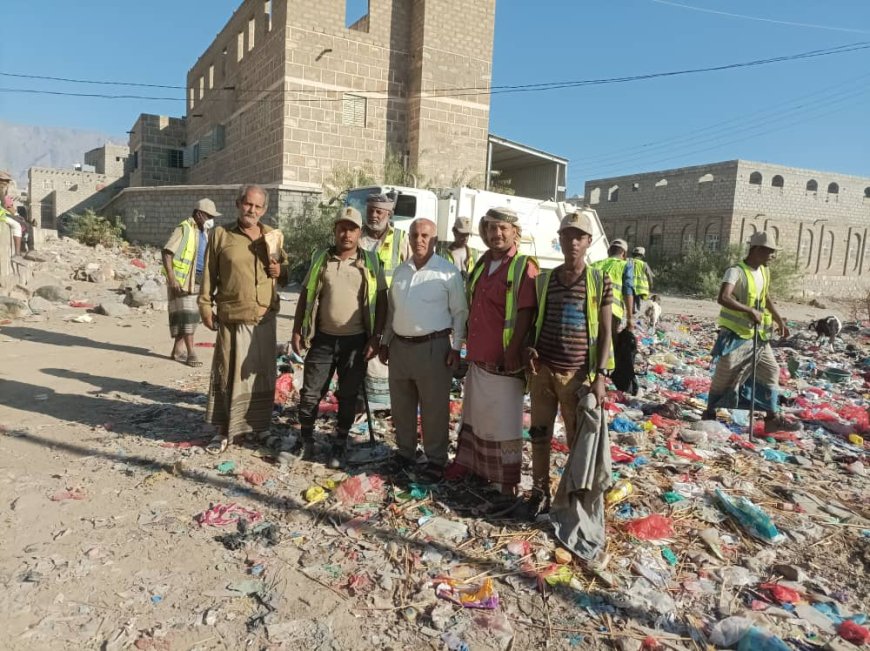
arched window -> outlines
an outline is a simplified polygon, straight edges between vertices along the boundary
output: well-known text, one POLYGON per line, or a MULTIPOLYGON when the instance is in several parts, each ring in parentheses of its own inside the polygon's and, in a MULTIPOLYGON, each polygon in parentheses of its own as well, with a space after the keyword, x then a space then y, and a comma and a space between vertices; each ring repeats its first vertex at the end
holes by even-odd
POLYGON ((609 188, 608 193, 608 202, 614 202, 618 201, 619 189, 619 185, 614 185, 609 188))
POLYGON ((687 225, 682 229, 681 240, 681 252, 686 252, 695 246, 695 229, 694 225, 687 225))
POLYGON ((755 185, 761 185, 763 180, 762 174, 757 171, 751 173, 749 179, 749 183, 755 185))
POLYGON ((665 187, 669 184, 666 178, 662 178, 662 179, 657 182, 656 181, 655 187, 665 187))
POLYGON ((650 229, 649 242, 649 254, 651 258, 662 254, 663 236, 661 225, 655 225, 650 229))
POLYGON ((712 174, 708 173, 701 176, 698 180, 698 184, 707 183, 713 181, 714 177, 712 174))
POLYGON ((866 199, 870 199, 870 186, 869 186, 864 189, 864 198, 866 199))
POLYGON ((721 243, 721 226, 719 222, 715 222, 708 224, 705 231, 704 246, 707 250, 714 251, 718 251, 721 243))
POLYGON ((838 194, 839 192, 839 187, 837 183, 833 182, 828 185, 828 186, 827 190, 828 194, 838 194))
POLYGON ((779 237, 779 231, 778 227, 774 226, 770 226, 766 229, 768 233, 773 236, 774 242, 776 242, 778 246, 782 247, 779 237))
POLYGON ((817 192, 818 190, 818 184, 816 180, 812 179, 807 182, 806 186, 806 190, 809 192, 817 192))
POLYGON ((639 191, 640 189, 640 185, 638 182, 634 182, 632 185, 632 191, 635 192, 639 191))
POLYGON ((624 234, 624 238, 629 245, 631 247, 636 244, 636 230, 634 225, 628 225, 625 229, 624 234))
POLYGON ((783 188, 784 186, 784 178, 780 175, 775 175, 772 179, 771 183, 772 187, 783 188))
POLYGON ((590 200, 589 198, 590 205, 595 205, 600 203, 601 187, 597 187, 592 189, 590 193, 590 200))

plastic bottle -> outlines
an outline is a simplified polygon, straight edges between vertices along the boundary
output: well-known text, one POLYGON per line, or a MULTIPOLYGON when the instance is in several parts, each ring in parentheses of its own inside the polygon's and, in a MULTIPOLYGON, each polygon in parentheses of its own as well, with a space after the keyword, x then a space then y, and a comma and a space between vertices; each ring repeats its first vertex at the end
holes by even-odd
POLYGON ((610 506, 614 505, 626 499, 634 493, 634 488, 630 481, 626 480, 619 480, 611 490, 607 492, 605 499, 607 505, 610 506))

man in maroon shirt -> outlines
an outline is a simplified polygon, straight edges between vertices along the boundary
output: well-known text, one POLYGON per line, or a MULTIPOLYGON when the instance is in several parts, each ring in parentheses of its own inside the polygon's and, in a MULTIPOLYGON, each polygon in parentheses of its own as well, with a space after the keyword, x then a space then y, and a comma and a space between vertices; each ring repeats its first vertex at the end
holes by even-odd
POLYGON ((536 302, 534 280, 538 272, 536 259, 518 253, 517 248, 521 232, 517 214, 510 208, 490 209, 484 218, 488 250, 474 267, 468 281, 469 312, 467 348, 469 367, 466 383, 462 422, 455 461, 459 465, 498 486, 505 496, 514 496, 520 479, 523 441, 522 436, 524 379, 522 351, 534 318, 536 302))

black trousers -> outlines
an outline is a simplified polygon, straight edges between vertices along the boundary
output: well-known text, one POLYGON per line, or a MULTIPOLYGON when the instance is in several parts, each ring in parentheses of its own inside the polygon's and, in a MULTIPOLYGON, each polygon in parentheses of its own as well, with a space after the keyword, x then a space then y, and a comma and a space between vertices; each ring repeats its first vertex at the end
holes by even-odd
POLYGON ((320 401, 325 394, 334 372, 338 374, 338 416, 337 431, 339 436, 346 436, 354 420, 356 409, 357 397, 366 372, 366 364, 363 353, 368 337, 364 332, 356 335, 340 336, 317 333, 313 339, 305 358, 303 382, 298 409, 298 414, 303 435, 310 436, 313 430, 318 411, 320 401))

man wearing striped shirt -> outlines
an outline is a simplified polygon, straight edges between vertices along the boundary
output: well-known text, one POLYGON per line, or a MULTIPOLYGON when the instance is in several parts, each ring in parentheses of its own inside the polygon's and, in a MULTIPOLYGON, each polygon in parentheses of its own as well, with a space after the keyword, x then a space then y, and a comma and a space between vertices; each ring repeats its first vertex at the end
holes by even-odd
POLYGON ((550 451, 557 410, 561 410, 569 449, 573 447, 577 424, 576 413, 579 395, 591 392, 596 397, 599 407, 603 404, 606 382, 604 375, 610 354, 612 289, 608 274, 587 266, 585 256, 591 241, 592 225, 588 216, 581 210, 565 216, 560 226, 559 239, 566 262, 549 273, 543 272, 537 285, 539 312, 533 337, 533 345, 526 350, 530 373, 532 458, 533 462, 533 491, 528 505, 531 518, 548 511, 550 503, 550 451))

